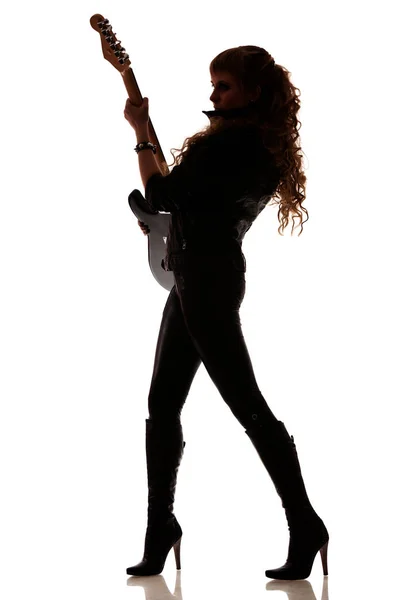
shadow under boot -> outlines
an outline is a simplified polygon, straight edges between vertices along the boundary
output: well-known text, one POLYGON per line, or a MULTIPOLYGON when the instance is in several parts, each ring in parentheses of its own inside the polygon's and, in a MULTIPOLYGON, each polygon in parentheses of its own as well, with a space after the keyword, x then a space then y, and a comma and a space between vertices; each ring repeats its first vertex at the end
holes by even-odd
POLYGON ((182 534, 182 530, 173 512, 178 469, 182 458, 185 445, 180 421, 171 422, 146 419, 146 446, 148 489, 148 516, 143 558, 141 562, 134 566, 127 568, 127 574, 136 576, 157 575, 162 572, 168 554, 173 546, 174 548, 177 570, 181 568, 180 561, 180 546, 182 534))
POLYGON ((320 551, 324 575, 328 575, 327 560, 327 549, 329 538, 328 532, 323 522, 312 507, 307 494, 302 476, 294 439, 287 431, 283 422, 277 421, 271 424, 257 422, 255 425, 245 431, 256 449, 275 486, 277 492, 281 499, 288 523, 290 536, 289 548, 286 563, 278 568, 264 571, 267 577, 275 579, 290 580, 305 579, 310 575, 316 554, 320 551))

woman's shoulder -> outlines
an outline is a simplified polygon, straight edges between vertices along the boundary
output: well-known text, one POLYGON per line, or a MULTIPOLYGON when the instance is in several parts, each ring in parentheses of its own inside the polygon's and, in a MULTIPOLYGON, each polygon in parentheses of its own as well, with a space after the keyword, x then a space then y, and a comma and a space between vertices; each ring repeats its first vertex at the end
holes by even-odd
POLYGON ((253 124, 245 124, 247 125, 233 126, 222 128, 213 132, 206 136, 199 139, 193 144, 191 149, 196 153, 205 154, 223 151, 228 154, 237 153, 242 148, 258 150, 262 150, 263 144, 262 132, 260 128, 253 124))
POLYGON ((218 143, 239 141, 243 139, 249 138, 262 140, 262 131, 260 127, 253 123, 246 123, 244 124, 235 124, 212 133, 209 137, 210 141, 218 143))
POLYGON ((235 124, 231 126, 222 128, 196 140, 189 148, 184 161, 187 169, 192 169, 210 171, 215 166, 223 170, 225 164, 230 174, 236 169, 242 171, 248 168, 257 169, 258 165, 265 166, 265 161, 269 161, 269 153, 263 143, 262 131, 256 124, 235 124))

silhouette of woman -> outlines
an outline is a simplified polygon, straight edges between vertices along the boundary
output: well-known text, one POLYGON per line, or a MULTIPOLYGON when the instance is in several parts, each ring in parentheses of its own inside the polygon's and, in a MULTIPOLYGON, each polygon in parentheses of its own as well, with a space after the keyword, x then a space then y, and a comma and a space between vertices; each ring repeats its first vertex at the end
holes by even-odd
MULTIPOLYGON (((215 111, 203 111, 210 121, 206 128, 186 140, 171 172, 165 175, 159 167, 154 147, 148 141, 148 98, 137 108, 128 99, 124 115, 137 133, 139 164, 146 200, 152 209, 172 213, 163 268, 173 271, 175 283, 165 304, 155 354, 154 366, 148 399, 149 417, 146 421, 146 448, 148 483, 148 517, 143 560, 126 571, 131 575, 152 575, 161 573, 170 549, 174 547, 177 569, 180 569, 180 548, 182 530, 173 512, 177 475, 185 444, 180 420, 181 412, 194 377, 202 362, 225 402, 244 428, 268 472, 282 501, 289 527, 290 539, 287 561, 282 567, 265 571, 266 577, 291 580, 308 578, 316 555, 320 550, 324 574, 327 575, 327 549, 329 534, 323 522, 312 507, 304 485, 293 436, 289 435, 284 424, 275 417, 258 387, 242 332, 239 311, 245 292, 246 261, 241 249, 243 238, 257 216, 272 199, 279 205, 280 236, 288 223, 288 217, 299 218, 302 232, 302 211, 309 216, 304 206, 306 178, 302 169, 297 114, 300 108, 298 89, 291 83, 288 70, 276 63, 268 52, 256 46, 241 46, 221 52, 210 64, 213 91, 210 97, 215 111)), ((145 234, 149 229, 140 223, 145 234)))

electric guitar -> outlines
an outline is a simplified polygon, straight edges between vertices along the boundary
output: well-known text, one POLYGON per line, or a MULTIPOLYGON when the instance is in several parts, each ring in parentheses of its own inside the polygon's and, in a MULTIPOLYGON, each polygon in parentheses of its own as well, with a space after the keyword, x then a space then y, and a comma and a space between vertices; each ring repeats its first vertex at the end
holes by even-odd
MULTIPOLYGON (((151 272, 158 283, 169 292, 175 283, 172 271, 164 271, 161 265, 161 261, 165 256, 166 243, 171 217, 170 213, 164 213, 152 210, 146 202, 145 198, 137 188, 130 193, 128 200, 129 206, 136 217, 147 224, 150 230, 148 236, 148 260, 151 272)), ((90 25, 100 34, 103 56, 115 68, 120 72, 130 99, 135 106, 141 106, 143 98, 130 65, 129 56, 116 37, 108 20, 98 13, 90 18, 90 25)), ((170 172, 156 134, 150 118, 149 119, 149 132, 150 142, 157 145, 156 160, 163 174, 166 175, 170 172)))

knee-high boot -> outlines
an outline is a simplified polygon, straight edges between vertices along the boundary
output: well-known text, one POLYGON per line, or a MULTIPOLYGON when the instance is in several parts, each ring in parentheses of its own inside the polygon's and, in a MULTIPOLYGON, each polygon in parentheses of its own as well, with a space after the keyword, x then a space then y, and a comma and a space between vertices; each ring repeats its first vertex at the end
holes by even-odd
POLYGON ((327 549, 329 538, 328 532, 324 524, 311 505, 305 487, 298 458, 293 436, 289 436, 283 422, 279 421, 272 425, 256 421, 254 426, 246 430, 246 432, 257 451, 270 476, 281 499, 288 523, 290 536, 289 548, 286 563, 278 568, 264 571, 268 578, 288 580, 306 579, 310 574, 316 554, 320 551, 324 575, 328 575, 327 560, 327 549))
POLYGON ((173 546, 174 548, 177 570, 181 568, 180 561, 180 546, 182 534, 182 530, 173 512, 178 469, 181 461, 185 445, 180 421, 169 422, 146 419, 146 446, 148 489, 148 518, 143 558, 141 562, 134 566, 127 568, 127 574, 140 576, 161 574, 168 554, 173 546))

